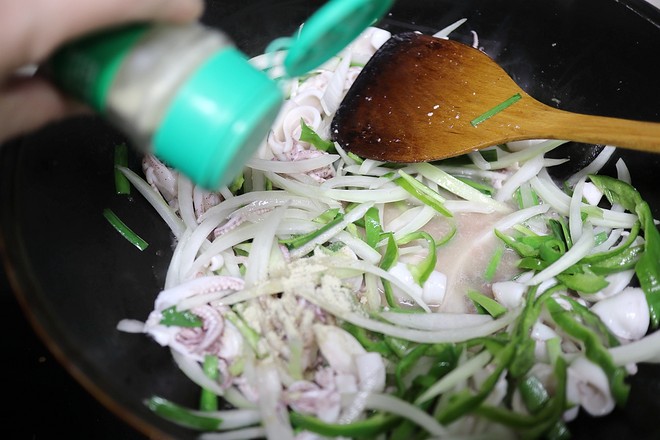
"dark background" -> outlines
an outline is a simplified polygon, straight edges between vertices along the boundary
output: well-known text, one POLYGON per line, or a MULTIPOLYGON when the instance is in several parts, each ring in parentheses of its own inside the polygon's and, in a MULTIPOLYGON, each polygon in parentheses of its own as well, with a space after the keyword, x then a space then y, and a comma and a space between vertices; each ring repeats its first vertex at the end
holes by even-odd
POLYGON ((58 438, 77 439, 88 439, 141 440, 146 438, 120 420, 97 401, 74 380, 57 361, 32 330, 9 287, 4 270, 0 264, 0 292, 2 316, 0 323, 0 334, 2 334, 3 394, 4 409, 2 418, 5 422, 5 429, 11 428, 11 439, 30 439, 34 440, 58 438))

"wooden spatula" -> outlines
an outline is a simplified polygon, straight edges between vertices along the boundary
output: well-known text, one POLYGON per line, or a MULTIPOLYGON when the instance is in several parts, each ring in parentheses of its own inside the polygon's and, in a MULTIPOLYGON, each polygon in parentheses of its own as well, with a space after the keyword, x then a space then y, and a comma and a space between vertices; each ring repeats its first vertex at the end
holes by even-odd
POLYGON ((550 107, 529 96, 490 58, 482 52, 459 42, 413 33, 394 35, 384 44, 363 69, 340 106, 332 122, 331 135, 344 148, 362 157, 393 162, 419 162, 446 158, 510 141, 529 139, 560 139, 588 143, 613 145, 643 151, 660 152, 660 123, 634 121, 572 113, 550 107))

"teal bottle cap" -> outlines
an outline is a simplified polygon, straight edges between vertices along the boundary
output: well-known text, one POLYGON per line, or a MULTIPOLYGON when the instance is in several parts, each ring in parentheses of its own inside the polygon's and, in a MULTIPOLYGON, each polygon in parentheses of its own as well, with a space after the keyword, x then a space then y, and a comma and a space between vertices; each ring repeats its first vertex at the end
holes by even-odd
POLYGON ((284 61, 284 65, 289 76, 300 76, 319 66, 338 53, 355 39, 361 32, 381 19, 393 4, 395 0, 330 0, 307 20, 294 40, 284 61))
POLYGON ((261 141, 265 138, 283 103, 282 93, 276 83, 264 73, 250 65, 246 57, 235 48, 228 48, 218 53, 202 64, 180 88, 173 99, 152 139, 153 151, 155 155, 190 178, 195 183, 208 189, 215 190, 231 182, 242 169, 242 165, 255 153, 261 141))

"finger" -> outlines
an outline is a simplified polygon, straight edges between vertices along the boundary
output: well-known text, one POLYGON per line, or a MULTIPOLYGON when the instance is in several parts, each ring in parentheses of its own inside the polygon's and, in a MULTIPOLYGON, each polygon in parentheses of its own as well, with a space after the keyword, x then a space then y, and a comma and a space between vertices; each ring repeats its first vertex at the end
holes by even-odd
POLYGON ((0 86, 0 114, 2 118, 0 125, 0 143, 40 127, 50 122, 69 116, 89 112, 89 109, 67 97, 57 90, 45 79, 39 76, 30 77, 13 78, 6 81, 0 86))
POLYGON ((3 43, 4 50, 0 62, 0 72, 7 72, 26 64, 40 63, 57 47, 67 41, 99 29, 130 22, 145 21, 185 22, 196 19, 201 15, 203 8, 203 0, 103 0, 99 1, 81 0, 68 0, 64 2, 60 0, 2 0, 3 4, 0 8, 0 39, 3 43))

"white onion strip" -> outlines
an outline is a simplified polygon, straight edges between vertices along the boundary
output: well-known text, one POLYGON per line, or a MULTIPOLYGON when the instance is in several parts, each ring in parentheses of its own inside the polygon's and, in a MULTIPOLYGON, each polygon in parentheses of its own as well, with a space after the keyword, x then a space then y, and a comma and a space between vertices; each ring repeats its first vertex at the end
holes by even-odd
POLYGON ((182 371, 192 382, 205 389, 219 396, 224 396, 224 391, 218 383, 207 376, 198 362, 191 358, 184 355, 176 350, 170 349, 171 353, 174 360, 177 365, 182 371))
POLYGON ((591 163, 567 179, 568 186, 574 186, 581 178, 585 177, 589 174, 596 174, 607 162, 615 151, 615 147, 610 146, 606 146, 591 163))
POLYGON ((159 193, 155 191, 147 182, 130 169, 119 166, 116 168, 121 171, 132 184, 153 207, 170 228, 173 233, 177 238, 181 236, 185 229, 184 223, 167 203, 159 193))
POLYGON ((263 171, 268 171, 278 173, 292 174, 293 173, 304 173, 328 166, 332 164, 339 159, 339 155, 333 154, 325 154, 312 158, 293 161, 280 161, 260 159, 255 157, 251 158, 247 163, 249 167, 263 171))
POLYGON ((414 329, 433 331, 449 329, 459 329, 484 324, 493 320, 492 316, 479 314, 459 313, 403 313, 384 311, 379 315, 384 319, 394 324, 414 329))

